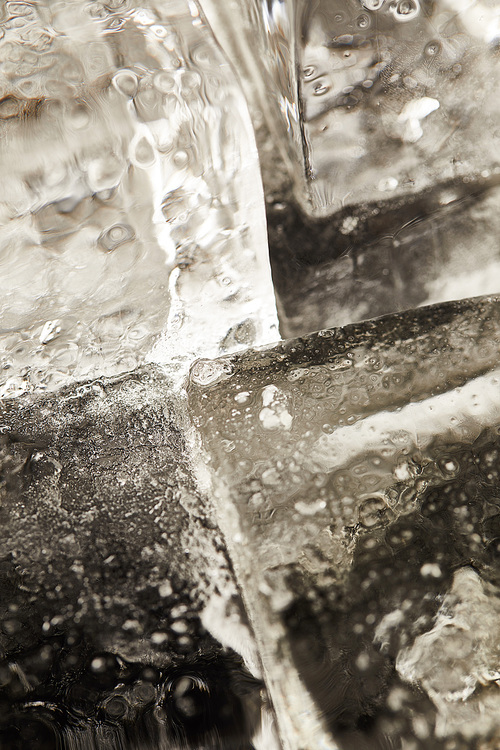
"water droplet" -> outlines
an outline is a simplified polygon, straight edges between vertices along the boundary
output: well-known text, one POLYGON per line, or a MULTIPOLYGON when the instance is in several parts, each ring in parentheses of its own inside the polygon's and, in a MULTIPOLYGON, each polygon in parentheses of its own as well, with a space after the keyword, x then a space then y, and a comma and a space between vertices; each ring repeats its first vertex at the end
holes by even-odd
POLYGON ((126 69, 122 69, 116 73, 112 80, 112 82, 117 91, 118 91, 125 96, 131 98, 136 95, 138 87, 138 80, 137 76, 133 71, 126 69))
POLYGON ((137 140, 131 142, 131 161, 138 166, 143 168, 151 166, 155 160, 155 152, 153 147, 149 141, 144 135, 137 140))
POLYGON ((176 86, 176 81, 173 75, 166 72, 161 72, 156 75, 153 82, 156 89, 162 93, 166 94, 171 92, 175 90, 176 86))
POLYGON ((121 696, 113 696, 104 706, 104 710, 109 717, 113 719, 118 719, 126 715, 128 711, 129 706, 125 698, 121 696))
POLYGON ((313 94, 316 96, 321 96, 325 94, 330 91, 331 87, 328 83, 326 83, 325 79, 318 79, 314 85, 313 90, 313 94))
POLYGON ((357 18, 356 23, 359 29, 365 29, 369 28, 371 21, 370 22, 370 17, 366 14, 362 14, 357 18))
POLYGON ((441 46, 439 42, 435 41, 430 41, 426 46, 424 50, 424 53, 429 57, 434 57, 438 55, 441 49, 441 46))
POLYGON ((364 8, 368 10, 375 11, 379 10, 383 5, 385 1, 386 0, 362 0, 362 4, 364 8))

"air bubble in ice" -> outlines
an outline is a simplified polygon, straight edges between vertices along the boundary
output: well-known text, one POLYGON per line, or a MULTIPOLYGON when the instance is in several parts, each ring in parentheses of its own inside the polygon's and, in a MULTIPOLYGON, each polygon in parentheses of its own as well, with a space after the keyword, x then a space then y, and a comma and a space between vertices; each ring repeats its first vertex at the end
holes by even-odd
POLYGON ((100 247, 107 251, 111 251, 134 238, 134 231, 128 224, 115 224, 100 235, 98 239, 98 243, 100 247))
POLYGON ((397 21, 405 22, 413 20, 419 13, 420 9, 418 0, 399 0, 392 10, 394 16, 397 21))
POLYGON ((198 360, 191 369, 190 377, 193 382, 198 385, 205 386, 211 385, 218 381, 222 377, 230 375, 232 371, 232 369, 229 363, 220 361, 204 360, 198 360))

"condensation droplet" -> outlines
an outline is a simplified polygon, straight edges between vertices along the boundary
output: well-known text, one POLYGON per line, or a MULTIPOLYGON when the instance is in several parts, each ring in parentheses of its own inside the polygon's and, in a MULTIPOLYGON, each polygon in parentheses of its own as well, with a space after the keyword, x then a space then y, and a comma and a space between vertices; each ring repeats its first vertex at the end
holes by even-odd
POLYGON ((356 23, 359 29, 365 29, 369 28, 371 21, 370 22, 370 17, 366 14, 362 14, 357 18, 356 23))
POLYGON ((379 10, 384 4, 385 0, 362 0, 362 4, 364 8, 368 10, 375 11, 379 10))
POLYGON ((314 85, 313 90, 313 94, 316 96, 321 96, 327 93, 332 87, 320 78, 314 85))
POLYGON ((441 46, 439 42, 435 41, 430 41, 426 46, 424 50, 424 53, 429 57, 434 57, 438 55, 441 49, 441 46))

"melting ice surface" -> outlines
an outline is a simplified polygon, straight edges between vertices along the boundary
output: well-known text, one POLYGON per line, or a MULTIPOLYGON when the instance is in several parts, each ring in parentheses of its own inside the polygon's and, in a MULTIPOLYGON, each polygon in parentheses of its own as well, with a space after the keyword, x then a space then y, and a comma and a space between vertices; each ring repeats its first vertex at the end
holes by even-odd
POLYGON ((211 362, 196 362, 191 371, 190 400, 212 473, 219 515, 261 653, 266 681, 275 707, 284 748, 463 750, 496 749, 499 736, 500 581, 498 563, 499 517, 499 297, 444 304, 319 333, 211 362))
MULTIPOLYGON (((241 354, 212 359, 276 337, 274 301, 265 249, 263 204, 253 137, 239 88, 195 3, 178 0, 139 7, 118 2, 5 3, 0 46, 1 299, 2 392, 0 510, 0 749, 268 750, 275 746, 264 678, 285 750, 325 748, 395 750, 496 750, 499 736, 498 541, 499 537, 498 299, 447 305, 241 354), (203 356, 191 369, 190 412, 180 403, 178 386, 193 358, 203 356)), ((444 108, 436 98, 409 87, 397 110, 398 138, 408 149, 419 148, 444 108)), ((339 66, 346 88, 374 82, 381 71, 363 44, 339 66)), ((425 2, 342 4, 362 17, 381 8, 403 28, 422 21, 425 2)), ((314 103, 329 95, 328 85, 304 70, 314 103)), ((467 35, 485 42, 474 12, 466 11, 467 35)), ((431 71, 442 47, 425 46, 422 67, 431 71)), ((337 62, 352 44, 338 38, 327 56, 337 62)), ((292 130, 298 111, 281 99, 282 113, 292 130)), ((286 36, 286 15, 271 5, 286 36)), ((449 0, 442 5, 452 17, 458 6, 449 0)), ((485 10, 490 30, 496 13, 485 10)))
POLYGON ((194 4, 180 0, 140 6, 125 2, 50 2, 38 4, 6 2, 0 20, 0 168, 3 176, 0 197, 1 395, 14 396, 30 390, 49 390, 79 379, 133 370, 148 355, 156 361, 175 364, 175 372, 203 350, 209 355, 276 338, 274 302, 267 257, 262 192, 254 143, 246 108, 231 71, 194 4))
POLYGON ((186 444, 178 390, 165 387, 165 375, 179 385, 195 355, 211 356, 277 338, 275 306, 267 253, 262 189, 252 129, 236 79, 194 3, 177 0, 139 5, 119 2, 4 2, 0 18, 0 322, 1 394, 0 677, 0 747, 5 750, 225 747, 242 749, 274 747, 254 643, 209 498, 195 485, 186 444), (146 359, 163 367, 140 370, 146 359))

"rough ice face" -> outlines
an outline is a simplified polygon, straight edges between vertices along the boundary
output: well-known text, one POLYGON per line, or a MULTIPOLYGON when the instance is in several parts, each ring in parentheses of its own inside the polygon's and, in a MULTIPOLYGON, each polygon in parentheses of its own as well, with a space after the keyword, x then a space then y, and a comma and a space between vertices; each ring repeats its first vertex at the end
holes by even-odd
POLYGON ((3 410, 0 450, 1 484, 0 595, 0 745, 5 748, 90 747, 123 748, 175 747, 248 748, 260 724, 262 683, 248 672, 258 673, 258 659, 222 539, 214 519, 211 503, 195 484, 176 407, 159 371, 150 369, 109 380, 96 380, 33 403, 33 398, 12 400, 3 410))
POLYGON ((279 346, 192 366, 189 399, 212 475, 220 518, 256 635, 285 747, 393 748, 470 748, 498 737, 498 640, 493 624, 497 620, 499 583, 498 556, 498 391, 499 309, 496 297, 477 301, 441 305, 285 342, 279 346))
POLYGON ((233 74, 194 3, 172 0, 135 7, 129 3, 6 3, 0 23, 0 116, 1 126, 0 257, 2 396, 12 397, 29 390, 51 390, 75 380, 132 370, 149 356, 158 361, 175 362, 174 372, 202 350, 210 356, 268 338, 276 322, 266 247, 262 192, 254 143, 246 107, 233 74))

